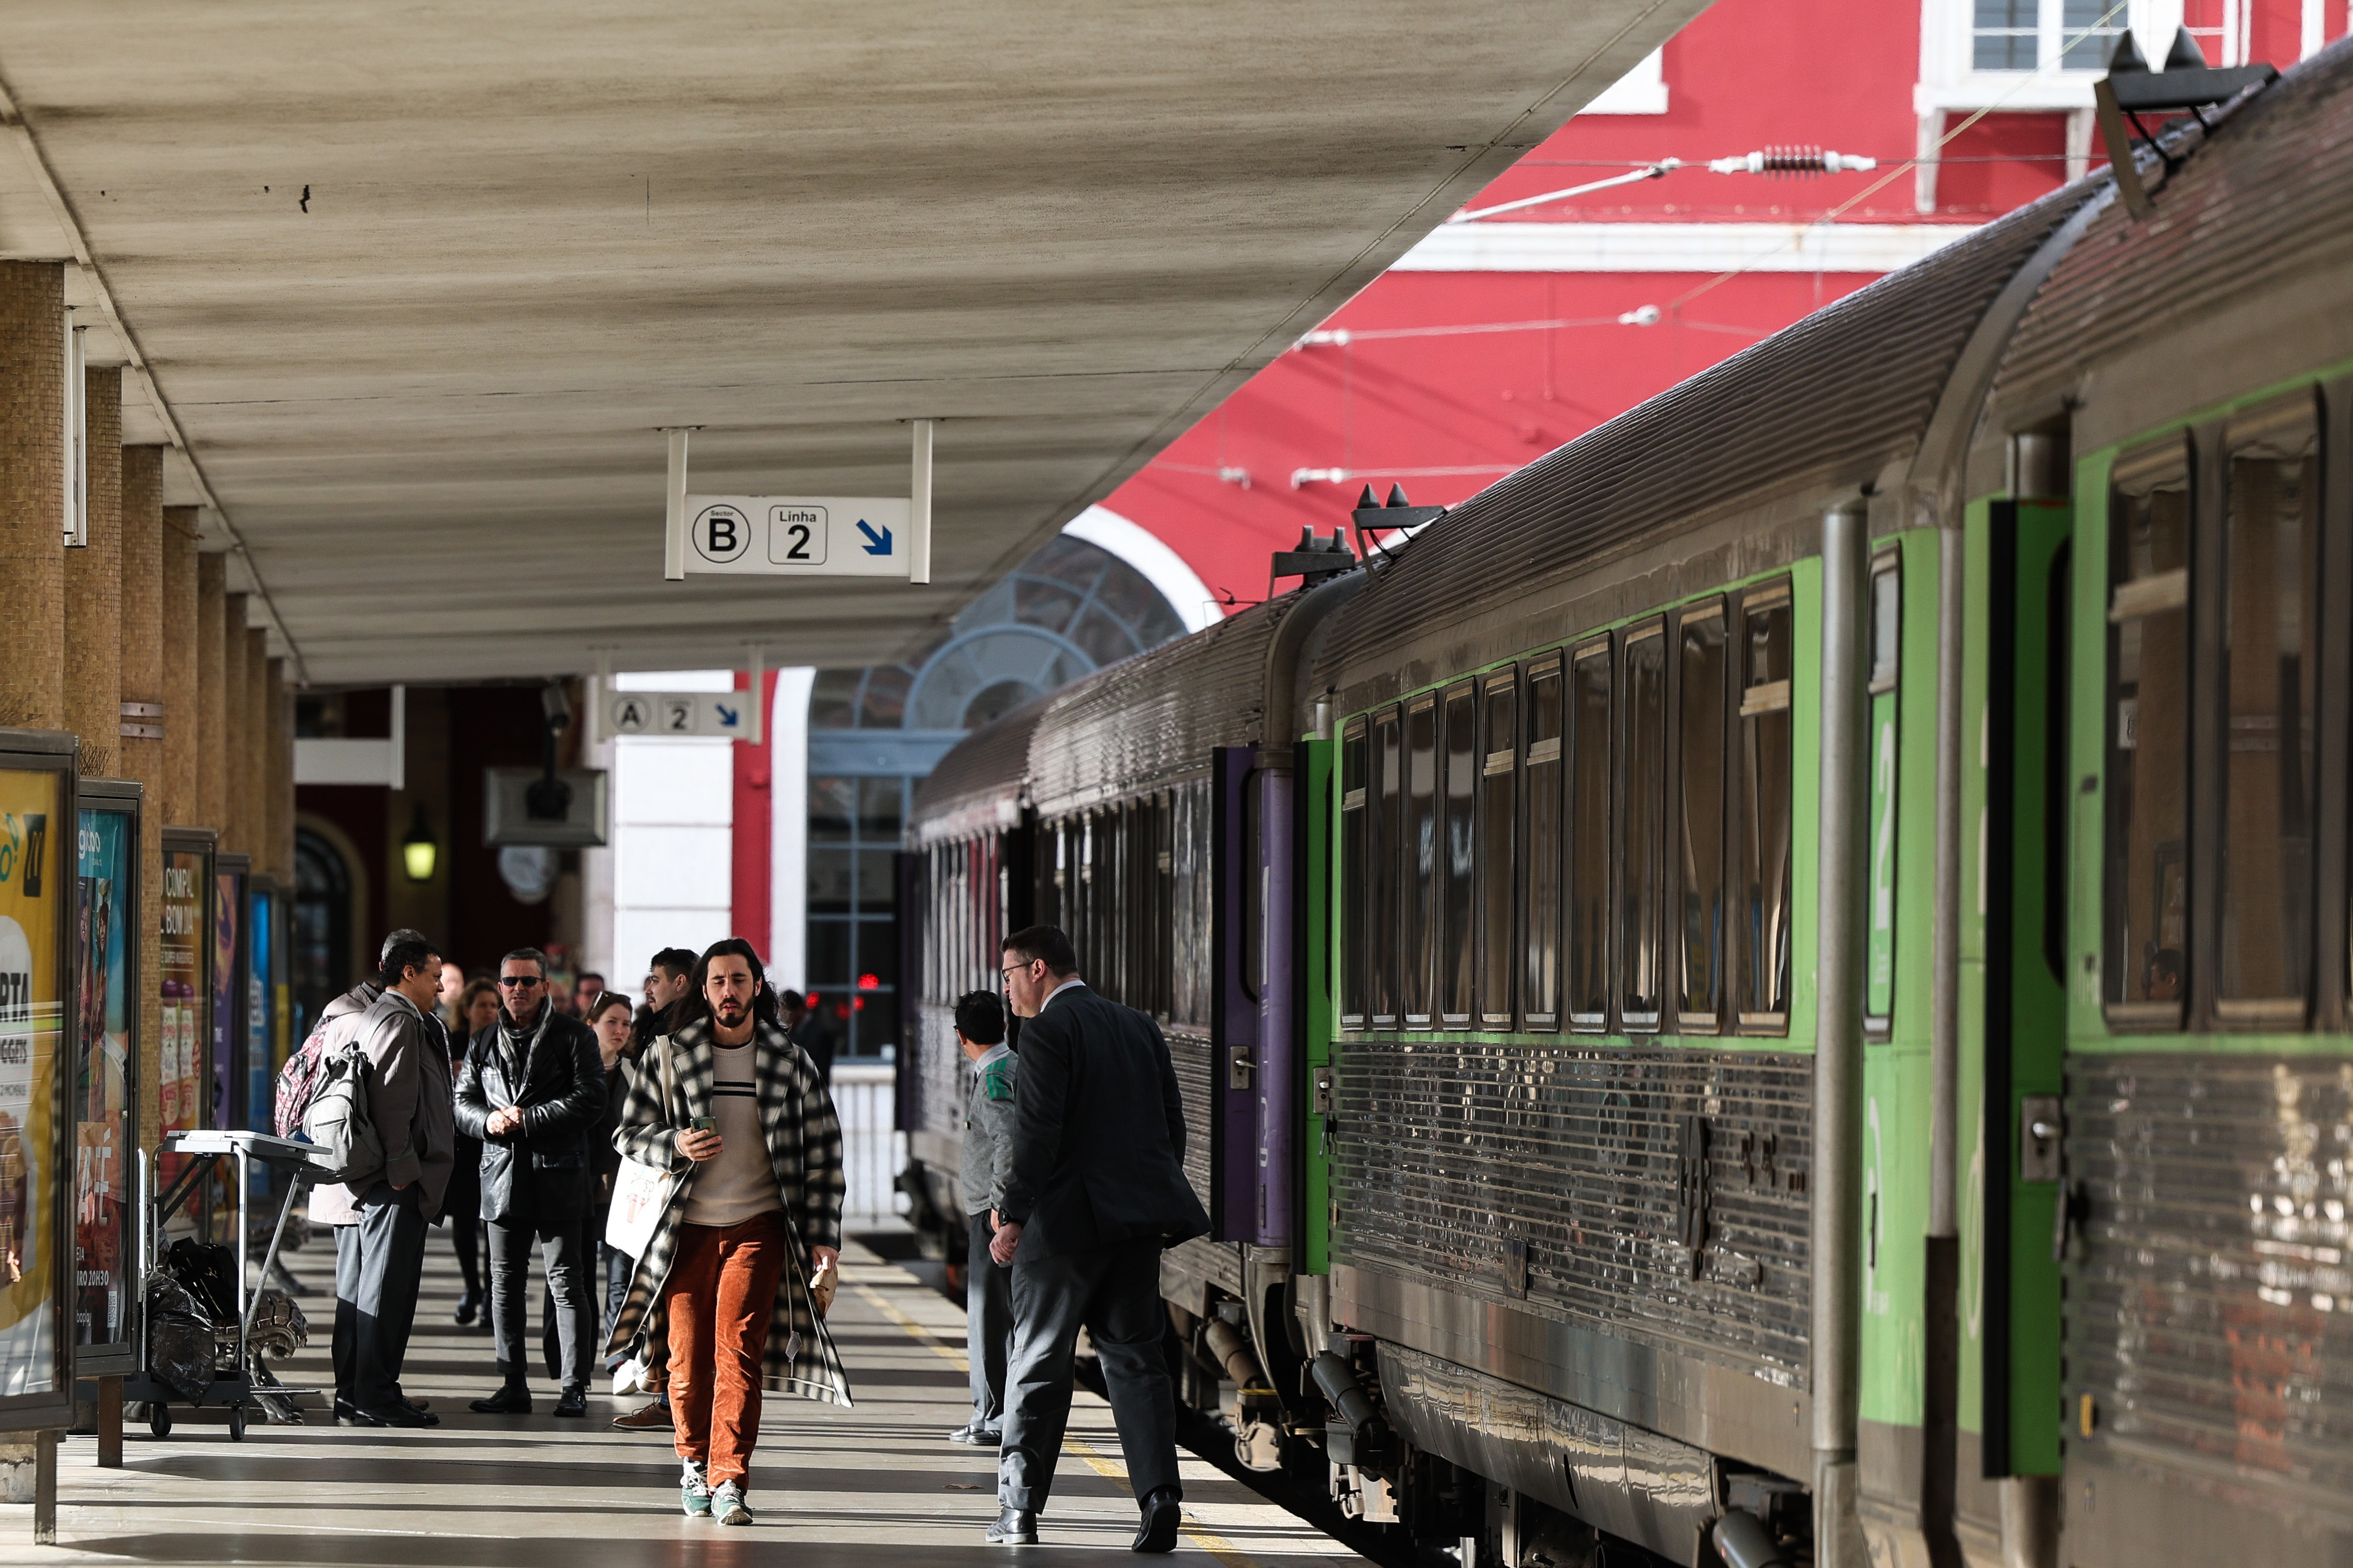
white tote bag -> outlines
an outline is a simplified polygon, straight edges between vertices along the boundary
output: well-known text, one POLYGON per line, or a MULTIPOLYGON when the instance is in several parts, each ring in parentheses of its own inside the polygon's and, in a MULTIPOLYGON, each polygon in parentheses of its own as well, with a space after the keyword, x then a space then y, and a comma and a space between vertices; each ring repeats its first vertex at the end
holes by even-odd
MULTIPOLYGON (((616 1174, 604 1244, 633 1259, 643 1257, 671 1194, 675 1178, 668 1172, 625 1156, 616 1174)), ((669 1037, 660 1036, 647 1045, 648 1053, 658 1053, 665 1108, 670 1104, 669 1037)))
POLYGON ((669 1200, 673 1179, 669 1173, 625 1157, 617 1173, 604 1244, 634 1259, 643 1256, 669 1200))

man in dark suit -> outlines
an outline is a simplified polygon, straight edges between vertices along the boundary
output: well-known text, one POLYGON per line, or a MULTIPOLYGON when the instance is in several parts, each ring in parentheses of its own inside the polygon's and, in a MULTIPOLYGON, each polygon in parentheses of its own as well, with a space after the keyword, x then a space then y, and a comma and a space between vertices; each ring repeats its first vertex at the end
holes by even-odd
POLYGON ((1128 1472, 1143 1517, 1133 1550, 1167 1552, 1176 1545, 1182 1496, 1176 1459, 1174 1400, 1162 1350, 1166 1321, 1157 1287, 1163 1248, 1208 1230, 1208 1217, 1182 1173, 1186 1128, 1168 1047, 1150 1016, 1102 997, 1080 982, 1071 940, 1058 928, 1039 925, 1015 933, 1002 943, 1007 996, 1023 1026, 1011 1154, 991 1256, 1010 1268, 1015 1321, 999 1468, 1000 1515, 986 1535, 995 1544, 1034 1544, 1067 1425, 1076 1332, 1084 1325, 1099 1356, 1128 1472))

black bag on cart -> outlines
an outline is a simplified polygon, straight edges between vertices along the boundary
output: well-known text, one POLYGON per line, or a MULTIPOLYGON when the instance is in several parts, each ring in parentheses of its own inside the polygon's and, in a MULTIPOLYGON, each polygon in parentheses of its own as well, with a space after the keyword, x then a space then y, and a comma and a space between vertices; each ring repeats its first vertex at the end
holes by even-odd
POLYGON ((184 1400, 194 1402, 201 1399, 212 1382, 215 1362, 215 1325, 187 1289, 164 1270, 151 1272, 146 1282, 145 1305, 149 1374, 184 1400))
POLYGON ((230 1247, 223 1243, 206 1243, 185 1237, 173 1242, 164 1258, 164 1270, 194 1297, 201 1310, 216 1324, 234 1327, 237 1318, 235 1254, 230 1247))

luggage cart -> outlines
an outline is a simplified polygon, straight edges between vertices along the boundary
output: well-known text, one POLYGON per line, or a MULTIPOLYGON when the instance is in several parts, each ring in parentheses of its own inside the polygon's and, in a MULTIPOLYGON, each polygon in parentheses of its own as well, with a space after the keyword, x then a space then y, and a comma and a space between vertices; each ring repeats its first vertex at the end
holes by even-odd
POLYGON ((140 1150, 135 1163, 140 1198, 136 1258, 143 1311, 137 1341, 137 1371, 123 1380, 122 1398, 146 1405, 151 1433, 162 1437, 171 1432, 171 1404, 227 1407, 231 1439, 242 1441, 247 1428, 247 1411, 263 1396, 317 1394, 318 1390, 284 1387, 261 1365, 249 1340, 259 1291, 248 1283, 248 1206, 252 1167, 256 1162, 291 1172, 260 1271, 265 1280, 276 1260, 291 1210, 306 1186, 302 1174, 326 1170, 322 1151, 307 1142, 250 1131, 194 1129, 165 1133, 162 1152, 190 1156, 191 1163, 159 1197, 147 1152, 140 1150), (223 1158, 236 1165, 236 1331, 233 1358, 225 1368, 216 1344, 214 1377, 201 1398, 189 1402, 152 1375, 144 1315, 145 1280, 159 1262, 163 1227, 223 1158))

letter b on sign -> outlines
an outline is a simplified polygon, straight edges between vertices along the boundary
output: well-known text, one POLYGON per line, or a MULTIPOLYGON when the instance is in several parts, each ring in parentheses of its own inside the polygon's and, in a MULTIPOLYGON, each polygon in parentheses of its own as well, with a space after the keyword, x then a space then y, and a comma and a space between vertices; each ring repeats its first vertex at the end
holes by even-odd
POLYGON ((714 564, 727 564, 744 555, 750 542, 748 521, 741 510, 730 506, 715 505, 704 508, 694 519, 690 533, 698 554, 714 564))

